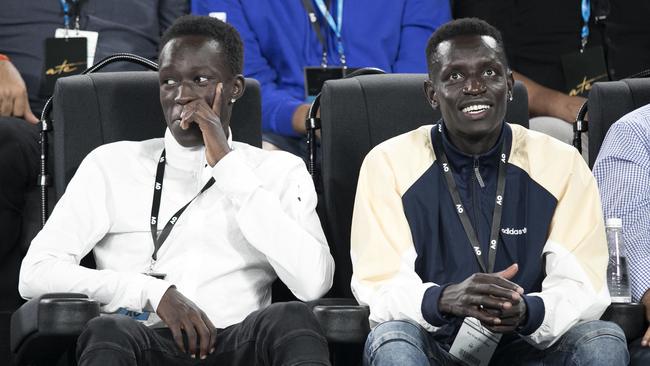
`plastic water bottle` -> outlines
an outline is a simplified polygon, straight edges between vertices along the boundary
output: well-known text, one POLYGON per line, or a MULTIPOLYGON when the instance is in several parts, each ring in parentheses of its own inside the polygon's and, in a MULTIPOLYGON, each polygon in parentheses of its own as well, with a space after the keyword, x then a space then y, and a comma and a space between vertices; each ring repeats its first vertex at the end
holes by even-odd
POLYGON ((631 303, 631 294, 626 254, 622 233, 622 220, 619 218, 608 218, 606 221, 606 234, 609 252, 609 259, 607 271, 607 278, 611 301, 614 303, 631 303))

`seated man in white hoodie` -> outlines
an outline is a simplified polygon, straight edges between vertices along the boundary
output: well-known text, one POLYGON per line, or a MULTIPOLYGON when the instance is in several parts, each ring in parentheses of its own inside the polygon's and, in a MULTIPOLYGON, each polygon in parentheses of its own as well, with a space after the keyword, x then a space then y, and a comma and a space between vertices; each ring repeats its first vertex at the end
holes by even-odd
POLYGON ((271 284, 278 276, 300 300, 312 300, 324 294, 331 286, 334 265, 315 210, 317 194, 301 159, 284 152, 268 152, 232 140, 229 128, 232 106, 244 91, 242 43, 235 29, 213 18, 187 16, 178 19, 162 37, 160 58, 160 99, 168 128, 164 137, 141 142, 118 142, 97 148, 83 161, 44 229, 34 240, 21 267, 19 290, 26 299, 50 292, 82 292, 102 303, 102 311, 111 314, 92 319, 78 340, 77 353, 79 365, 187 365, 197 363, 213 365, 329 365, 327 344, 311 311, 302 303, 271 304, 271 284), (83 268, 78 262, 93 250, 98 269, 83 268))

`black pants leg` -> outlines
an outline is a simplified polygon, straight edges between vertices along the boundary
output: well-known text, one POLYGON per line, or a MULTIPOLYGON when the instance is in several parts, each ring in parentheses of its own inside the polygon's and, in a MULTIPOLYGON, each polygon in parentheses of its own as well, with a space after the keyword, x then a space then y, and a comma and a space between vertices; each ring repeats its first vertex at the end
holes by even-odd
POLYGON ((178 350, 168 329, 152 330, 131 319, 121 316, 104 316, 90 321, 78 341, 77 354, 80 366, 95 365, 153 365, 230 365, 234 366, 261 365, 287 366, 292 365, 330 365, 327 343, 321 332, 320 327, 309 308, 304 304, 297 302, 273 304, 266 308, 252 313, 240 323, 218 331, 214 352, 204 361, 194 359, 178 350))
POLYGON ((21 119, 5 117, 0 117, 0 331, 0 364, 4 364, 4 355, 9 354, 9 320, 11 314, 22 302, 17 289, 20 264, 26 248, 21 247, 20 243, 23 221, 23 212, 25 204, 25 193, 29 188, 33 190, 36 185, 38 171, 39 155, 38 134, 39 128, 21 119))

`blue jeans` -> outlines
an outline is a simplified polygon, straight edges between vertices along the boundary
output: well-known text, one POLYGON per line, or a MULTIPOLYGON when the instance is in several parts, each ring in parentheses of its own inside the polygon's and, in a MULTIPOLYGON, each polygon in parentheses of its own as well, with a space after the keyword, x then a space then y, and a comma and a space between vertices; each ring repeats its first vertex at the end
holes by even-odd
MULTIPOLYGON (((545 350, 538 350, 519 337, 504 345, 500 344, 495 352, 490 363, 491 366, 504 365, 595 365, 628 365, 629 357, 624 332, 615 323, 595 320, 575 325, 568 331, 552 346, 545 350)), ((448 353, 449 345, 439 343, 419 325, 410 321, 391 321, 380 324, 372 330, 365 344, 363 366, 404 365, 421 365, 460 366, 448 353)))

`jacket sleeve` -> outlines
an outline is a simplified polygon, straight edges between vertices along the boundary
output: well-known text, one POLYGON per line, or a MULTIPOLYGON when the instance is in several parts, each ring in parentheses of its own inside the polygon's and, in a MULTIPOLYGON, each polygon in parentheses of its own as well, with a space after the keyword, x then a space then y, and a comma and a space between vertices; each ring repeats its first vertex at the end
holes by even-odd
POLYGON ((109 190, 105 183, 105 174, 95 160, 95 153, 91 153, 84 160, 69 184, 64 195, 57 204, 45 226, 33 240, 21 266, 19 282, 19 291, 24 298, 29 298, 52 292, 73 292, 85 294, 101 303, 105 312, 112 312, 121 307, 136 311, 155 310, 163 294, 173 284, 139 273, 118 272, 111 270, 97 270, 79 266, 80 262, 109 231, 114 210, 110 202, 109 190))
POLYGON ((402 15, 402 27, 401 31, 398 57, 393 66, 392 71, 398 73, 418 73, 427 71, 427 65, 425 55, 425 51, 429 37, 438 27, 451 19, 450 5, 448 0, 406 0, 404 11, 402 15))
POLYGON ((275 180, 265 185, 238 150, 233 150, 218 162, 213 169, 215 184, 230 200, 236 208, 236 219, 242 232, 249 243, 266 256, 279 277, 299 300, 307 301, 319 298, 329 290, 332 284, 334 269, 334 263, 317 215, 315 210, 317 199, 313 183, 301 160, 287 153, 277 152, 283 158, 277 159, 282 165, 273 165, 275 180))
MULTIPOLYGON (((541 349, 549 347, 571 327, 577 323, 599 318, 610 303, 610 299, 606 283, 606 272, 608 253, 599 194, 595 179, 582 158, 576 151, 572 150, 573 155, 571 161, 567 162, 566 179, 554 179, 556 186, 551 188, 558 201, 551 223, 548 239, 544 249, 546 276, 543 281, 541 292, 527 294, 529 299, 535 297, 542 300, 541 313, 543 320, 540 326, 524 337, 527 341, 541 349)), ((529 312, 534 315, 541 310, 538 305, 535 309, 529 307, 529 312)), ((557 165, 551 167, 557 172, 557 165)))
POLYGON ((246 15, 246 11, 254 11, 254 9, 245 7, 240 0, 200 0, 192 2, 192 13, 206 15, 210 12, 226 12, 227 22, 236 28, 240 35, 244 45, 244 76, 256 79, 261 84, 262 114, 262 123, 263 131, 288 136, 299 136, 293 129, 292 122, 293 113, 305 101, 291 95, 290 91, 279 88, 276 81, 280 79, 279 70, 274 69, 265 56, 254 29, 249 23, 246 15))
POLYGON ((405 216, 401 198, 391 164, 384 153, 375 149, 368 154, 361 167, 354 206, 351 237, 351 257, 353 268, 351 285, 354 295, 359 302, 370 306, 370 317, 371 327, 389 320, 410 319, 417 322, 427 330, 436 329, 424 319, 421 309, 424 294, 430 287, 438 285, 423 282, 414 270, 416 255, 409 226, 405 216))

